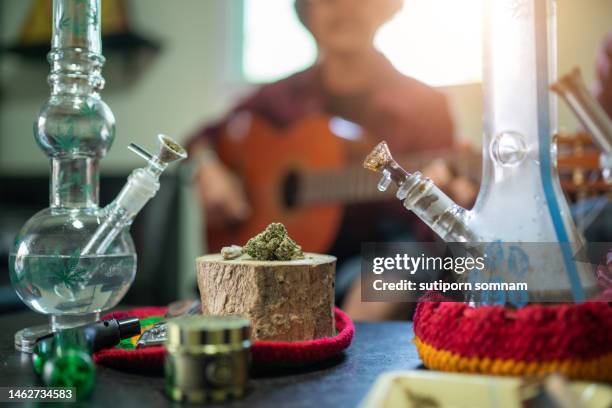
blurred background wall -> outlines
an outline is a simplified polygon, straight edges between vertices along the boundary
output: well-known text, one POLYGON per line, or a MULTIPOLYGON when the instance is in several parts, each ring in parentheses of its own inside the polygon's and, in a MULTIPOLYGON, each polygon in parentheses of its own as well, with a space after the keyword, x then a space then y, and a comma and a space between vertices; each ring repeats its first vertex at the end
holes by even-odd
MULTIPOLYGON (((125 173, 140 163, 138 158, 126 150, 127 144, 132 141, 151 147, 156 134, 162 132, 182 140, 200 124, 222 113, 240 84, 241 2, 233 0, 183 0, 179 1, 155 0, 127 1, 129 17, 135 30, 158 41, 162 48, 143 72, 133 78, 133 83, 117 86, 113 84, 121 74, 120 69, 102 70, 108 84, 102 95, 115 114, 117 125, 116 141, 102 164, 102 173, 125 173)), ((31 133, 31 124, 50 91, 45 80, 50 66, 43 61, 37 63, 12 55, 3 55, 0 67, 1 104, 0 109, 0 171, 7 173, 43 173, 47 171, 47 161, 34 142, 31 133)), ((1 0, 1 44, 10 43, 16 39, 31 4, 28 0, 1 0)))
MULTIPOLYGON (((103 72, 108 84, 102 95, 115 114, 117 125, 116 142, 101 166, 103 176, 116 176, 118 189, 130 170, 142 164, 140 159, 126 150, 127 143, 134 142, 153 148, 155 134, 162 132, 184 141, 199 126, 220 116, 234 101, 254 87, 244 77, 242 70, 244 37, 243 12, 246 4, 241 0, 127 0, 129 19, 134 29, 158 42, 161 50, 138 70, 130 70, 130 62, 105 52, 109 61, 103 72)), ((50 91, 45 80, 50 67, 42 58, 38 61, 28 60, 12 54, 2 53, 0 63, 0 177, 27 176, 37 177, 47 182, 48 162, 35 143, 31 132, 32 122, 50 91)), ((558 0, 558 52, 559 72, 564 73, 576 65, 580 67, 587 82, 591 83, 593 79, 595 54, 606 33, 612 29, 612 0, 558 0)), ((182 186, 183 200, 171 210, 182 214, 177 238, 179 249, 167 274, 183 276, 178 291, 183 294, 193 287, 193 257, 200 251, 198 214, 194 198, 188 195, 189 185, 186 181, 182 186)), ((469 139, 478 145, 481 138, 482 101, 480 82, 445 86, 440 89, 448 95, 454 115, 458 137, 469 139)), ((1 0, 0 5, 0 45, 16 42, 32 2, 28 0, 1 0)), ((559 127, 571 130, 577 128, 577 121, 564 105, 560 104, 559 127)), ((153 226, 148 231, 159 230, 158 215, 148 215, 153 226)), ((279 24, 278 17, 273 12, 268 16, 270 25, 279 24)), ((11 203, 12 197, 0 197, 0 203, 11 203)), ((417 0, 405 0, 408 11, 417 0)), ((455 61, 449 59, 447 69, 452 71, 455 61)), ((252 4, 265 3, 269 0, 250 0, 252 4)), ((444 53, 443 49, 432 49, 431 53, 444 53)), ((115 194, 111 189, 105 203, 115 194)), ((160 198, 160 212, 166 211, 160 198)), ((140 271, 136 281, 144 279, 140 271)), ((152 300, 140 297, 136 302, 152 300)))
MULTIPOLYGON (((242 0, 128 0, 129 16, 134 28, 159 40, 162 49, 148 68, 129 85, 118 87, 113 85, 113 72, 103 71, 109 85, 102 95, 115 114, 117 122, 117 140, 101 167, 103 172, 123 174, 138 164, 138 159, 124 148, 131 140, 150 146, 153 134, 164 132, 183 140, 199 125, 220 115, 229 104, 249 87, 242 77, 241 68, 243 24, 242 23, 242 0)), ((48 93, 46 78, 49 66, 45 63, 36 64, 4 53, 0 62, 0 173, 43 173, 47 171, 47 161, 33 141, 31 133, 31 123, 48 93)), ((564 72, 576 65, 580 66, 588 83, 592 82, 595 53, 605 33, 612 29, 612 0, 558 0, 559 72, 564 72)), ((482 108, 480 84, 474 83, 441 88, 448 96, 454 110, 458 136, 473 139, 476 143, 480 140, 482 108)), ((1 0, 0 43, 6 44, 16 39, 31 2, 27 0, 1 0)), ((559 125, 570 130, 577 126, 577 121, 561 103, 559 125)), ((448 69, 452 69, 453 61, 449 61, 448 69)), ((270 22, 274 24, 274 16, 270 16, 270 22)), ((438 54, 444 50, 431 50, 438 54)), ((412 7, 408 0, 405 7, 412 7)))

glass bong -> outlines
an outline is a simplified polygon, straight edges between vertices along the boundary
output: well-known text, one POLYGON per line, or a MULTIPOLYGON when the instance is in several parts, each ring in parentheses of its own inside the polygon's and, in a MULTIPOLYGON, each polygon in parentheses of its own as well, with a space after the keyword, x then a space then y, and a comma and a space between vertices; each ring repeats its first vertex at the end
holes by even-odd
POLYGON ((184 149, 167 136, 159 135, 159 152, 154 156, 132 143, 128 148, 147 160, 147 166, 133 171, 124 187, 114 201, 104 208, 98 207, 99 175, 99 162, 111 146, 115 132, 114 115, 99 94, 104 85, 101 69, 105 61, 101 53, 101 0, 54 0, 52 46, 48 58, 52 69, 48 78, 51 89, 50 98, 43 106, 33 127, 36 142, 50 158, 51 171, 50 190, 50 207, 35 214, 23 227, 16 238, 9 259, 11 282, 22 301, 33 310, 50 316, 50 325, 27 328, 15 333, 15 343, 17 350, 30 351, 36 338, 53 331, 97 321, 101 311, 114 307, 125 295, 134 279, 136 271, 136 255, 129 228, 135 216, 159 189, 159 177, 169 163, 186 158, 184 149))
POLYGON ((418 172, 408 174, 392 157, 385 142, 380 143, 365 160, 364 167, 383 174, 378 187, 383 192, 393 183, 397 186, 396 197, 403 201, 405 207, 414 212, 438 235, 447 242, 475 243, 517 243, 528 257, 529 267, 527 276, 529 301, 585 300, 597 287, 590 265, 574 261, 574 256, 584 242, 576 229, 561 189, 555 166, 555 152, 551 144, 556 125, 556 102, 548 87, 556 76, 556 3, 552 0, 485 0, 484 38, 484 107, 483 174, 479 193, 473 210, 467 210, 457 205, 428 179, 418 172))
POLYGON ((569 73, 561 77, 556 83, 552 84, 551 89, 563 98, 584 127, 589 132, 600 151, 600 158, 599 163, 602 170, 602 174, 607 183, 612 184, 612 121, 587 88, 583 80, 579 69, 576 68, 569 73))

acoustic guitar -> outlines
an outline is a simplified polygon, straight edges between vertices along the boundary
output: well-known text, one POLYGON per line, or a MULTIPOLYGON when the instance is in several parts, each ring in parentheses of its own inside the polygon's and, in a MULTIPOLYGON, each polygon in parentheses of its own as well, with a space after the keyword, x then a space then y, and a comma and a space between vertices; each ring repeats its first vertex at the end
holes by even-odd
MULTIPOLYGON (((279 129, 257 116, 244 114, 231 122, 219 139, 218 152, 220 159, 241 178, 253 211, 252 218, 243 223, 224 229, 208 228, 207 234, 210 251, 218 251, 228 244, 244 244, 248 239, 264 229, 271 222, 282 222, 291 234, 308 252, 327 252, 337 236, 346 206, 356 204, 388 201, 392 192, 382 193, 377 190, 378 175, 362 169, 362 159, 379 140, 367 136, 341 135, 334 130, 333 120, 326 116, 313 116, 302 120, 287 129, 279 129)), ((602 178, 598 162, 599 153, 587 133, 561 134, 554 138, 557 149, 557 164, 562 187, 572 202, 598 194, 610 194, 612 186, 602 178)), ((473 153, 451 149, 422 152, 395 158, 406 170, 412 171, 423 168, 433 160, 443 159, 453 167, 456 173, 477 180, 480 176, 481 156, 473 153)))
MULTIPOLYGON (((378 141, 363 135, 350 141, 333 131, 333 121, 327 116, 314 116, 303 119, 287 129, 279 129, 258 117, 249 115, 233 121, 218 140, 218 154, 220 159, 242 179, 252 211, 252 217, 246 222, 224 229, 208 228, 207 234, 210 251, 218 251, 224 246, 231 244, 243 245, 248 239, 261 231, 271 222, 282 222, 287 228, 289 233, 307 252, 327 252, 336 238, 346 205, 385 201, 389 199, 389 193, 383 194, 377 190, 378 176, 363 169, 362 160, 378 141)), ((465 151, 450 150, 420 152, 395 159, 409 171, 419 170, 438 157, 452 163, 458 173, 479 179, 481 159, 476 155, 465 151)))

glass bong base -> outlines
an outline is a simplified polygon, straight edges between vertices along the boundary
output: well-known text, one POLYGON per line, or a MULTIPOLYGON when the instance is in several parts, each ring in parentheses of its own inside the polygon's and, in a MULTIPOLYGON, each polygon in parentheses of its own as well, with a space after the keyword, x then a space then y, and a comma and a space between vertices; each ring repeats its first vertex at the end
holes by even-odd
POLYGON ((33 326, 22 329, 16 332, 14 336, 15 350, 32 354, 35 344, 39 339, 59 330, 75 327, 94 322, 99 320, 100 316, 99 312, 75 315, 52 315, 48 324, 33 326))

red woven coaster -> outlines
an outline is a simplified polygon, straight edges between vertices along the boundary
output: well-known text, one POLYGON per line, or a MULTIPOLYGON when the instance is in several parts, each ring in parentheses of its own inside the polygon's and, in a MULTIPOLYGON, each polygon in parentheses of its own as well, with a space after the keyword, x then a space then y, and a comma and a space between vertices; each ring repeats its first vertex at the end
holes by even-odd
POLYGON ((497 306, 471 307, 465 304, 435 301, 441 299, 432 296, 427 300, 419 303, 414 319, 415 342, 421 358, 428 368, 446 371, 508 375, 521 375, 534 376, 558 372, 575 379, 612 381, 612 303, 596 302, 579 304, 531 305, 515 310, 497 306))
MULTIPOLYGON (((261 364, 274 364, 303 365, 322 361, 331 358, 346 349, 351 343, 355 329, 352 321, 341 309, 335 308, 334 312, 336 329, 338 334, 332 337, 296 342, 266 341, 255 341, 252 346, 252 360, 254 365, 261 364)), ((142 371, 157 372, 162 369, 164 361, 164 348, 159 346, 129 350, 121 348, 106 349, 94 354, 94 359, 96 363, 127 371, 142 371)), ((136 317, 141 319, 165 315, 166 307, 144 307, 131 310, 115 312, 105 315, 103 319, 115 318, 136 317)))

